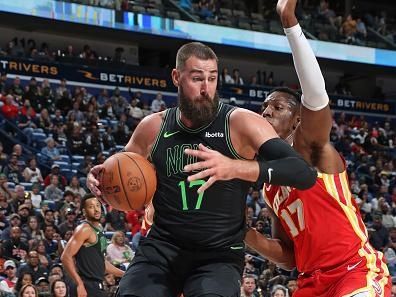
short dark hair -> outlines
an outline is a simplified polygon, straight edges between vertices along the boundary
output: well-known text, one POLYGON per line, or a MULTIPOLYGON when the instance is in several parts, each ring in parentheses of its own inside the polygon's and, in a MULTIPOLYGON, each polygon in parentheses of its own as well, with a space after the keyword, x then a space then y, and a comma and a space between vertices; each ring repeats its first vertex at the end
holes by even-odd
POLYGON ((176 69, 182 69, 185 65, 185 63, 190 57, 194 56, 202 60, 214 60, 218 61, 217 55, 214 52, 211 48, 199 42, 191 42, 182 46, 178 51, 176 57, 176 69))
POLYGON ((292 96, 294 100, 297 104, 298 106, 301 102, 301 93, 290 88, 286 87, 276 87, 272 89, 271 90, 268 95, 269 95, 275 92, 280 92, 288 94, 292 96))
POLYGON ((96 197, 95 195, 91 193, 87 193, 86 196, 85 194, 81 200, 81 204, 80 206, 81 212, 85 207, 86 201, 93 198, 97 198, 96 197))

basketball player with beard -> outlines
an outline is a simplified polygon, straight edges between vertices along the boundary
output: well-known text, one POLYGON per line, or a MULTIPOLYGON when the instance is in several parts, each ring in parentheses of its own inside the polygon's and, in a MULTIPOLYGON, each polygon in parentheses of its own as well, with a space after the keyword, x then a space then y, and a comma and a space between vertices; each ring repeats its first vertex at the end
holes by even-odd
MULTIPOLYGON (((132 262, 120 283, 118 296, 152 297, 157 296, 177 297, 182 293, 186 297, 211 297, 220 296, 229 297, 240 296, 240 281, 244 263, 245 203, 249 183, 257 180, 302 188, 309 188, 315 180, 316 174, 290 147, 279 138, 273 129, 264 118, 252 112, 221 103, 216 92, 218 77, 217 57, 211 49, 202 43, 187 43, 179 49, 176 59, 176 67, 172 72, 173 82, 178 89, 179 106, 165 111, 153 114, 143 119, 134 132, 124 150, 137 153, 146 157, 152 161, 157 170, 158 186, 153 201, 155 211, 153 224, 147 237, 142 240, 132 262), (201 190, 209 180, 200 179, 190 182, 184 167, 198 160, 184 153, 189 149, 196 149, 200 147, 214 149, 237 161, 237 166, 233 170, 241 175, 240 179, 215 183, 207 192, 201 190), (256 154, 268 155, 273 161, 259 162, 253 160, 256 154), (255 168, 248 172, 246 168, 255 168)), ((87 185, 98 198, 101 194, 99 182, 96 178, 103 166, 95 166, 88 175, 87 185)))
POLYGON ((120 278, 125 273, 113 265, 105 259, 105 254, 107 242, 100 223, 101 213, 101 205, 97 198, 91 194, 86 194, 81 201, 81 209, 86 220, 76 228, 72 236, 66 245, 61 257, 61 260, 68 274, 72 279, 77 287, 77 292, 72 291, 72 296, 83 297, 89 296, 102 297, 108 296, 104 289, 103 283, 105 272, 110 273, 120 278))
MULTIPOLYGON (((287 88, 277 88, 271 91, 265 101, 263 115, 279 134, 281 138, 286 139, 303 158, 318 169, 318 175, 315 186, 303 191, 294 187, 275 186, 265 183, 263 190, 265 200, 272 213, 272 239, 267 238, 253 229, 249 229, 246 235, 245 242, 260 254, 288 271, 294 267, 300 272, 297 283, 298 289, 293 293, 293 297, 319 296, 324 297, 390 297, 390 276, 382 253, 374 249, 369 243, 368 233, 360 215, 359 210, 349 189, 345 161, 330 143, 330 132, 332 125, 332 119, 328 96, 325 87, 325 82, 314 54, 298 23, 295 13, 296 0, 278 0, 277 9, 293 54, 294 64, 303 92, 303 96, 287 88)), ((189 166, 185 169, 190 170, 205 167, 208 175, 204 171, 189 177, 193 180, 208 177, 214 180, 224 180, 235 165, 234 161, 209 150, 188 152, 192 156, 205 160, 189 166)))

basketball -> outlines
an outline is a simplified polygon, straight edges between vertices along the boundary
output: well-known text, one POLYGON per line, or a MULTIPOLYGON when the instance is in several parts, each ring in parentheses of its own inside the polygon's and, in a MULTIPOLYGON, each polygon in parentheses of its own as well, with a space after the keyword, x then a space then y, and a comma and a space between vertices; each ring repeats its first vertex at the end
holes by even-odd
POLYGON ((142 156, 138 154, 130 152, 120 152, 110 157, 103 163, 104 169, 99 176, 100 186, 102 194, 102 199, 116 209, 125 211, 141 209, 150 203, 156 189, 157 184, 156 173, 152 164, 142 156))

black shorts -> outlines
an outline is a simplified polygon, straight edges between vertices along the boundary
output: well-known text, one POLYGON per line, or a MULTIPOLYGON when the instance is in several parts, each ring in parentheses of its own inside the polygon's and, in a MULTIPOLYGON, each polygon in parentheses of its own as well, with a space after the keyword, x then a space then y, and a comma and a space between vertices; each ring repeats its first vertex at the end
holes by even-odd
POLYGON ((117 296, 121 297, 126 296, 151 297, 176 297, 183 293, 184 297, 196 297, 208 294, 215 294, 225 297, 238 297, 240 294, 240 283, 244 262, 244 249, 227 249, 219 251, 194 251, 182 249, 168 242, 152 238, 142 238, 137 252, 132 262, 120 282, 117 296))
MULTIPOLYGON (((82 279, 85 288, 87 292, 87 297, 106 297, 109 295, 104 291, 104 287, 102 282, 92 280, 82 279)), ((70 297, 77 297, 77 287, 75 283, 69 279, 67 279, 67 283, 69 287, 69 293, 70 297)))
POLYGON ((104 291, 104 287, 102 282, 87 280, 83 280, 84 286, 87 292, 87 297, 106 297, 109 295, 104 291))

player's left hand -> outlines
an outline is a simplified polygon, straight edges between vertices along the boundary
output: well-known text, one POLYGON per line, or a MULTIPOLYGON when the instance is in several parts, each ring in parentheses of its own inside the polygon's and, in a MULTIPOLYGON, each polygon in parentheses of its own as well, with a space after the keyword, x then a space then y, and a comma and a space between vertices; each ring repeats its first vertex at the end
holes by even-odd
POLYGON ((184 152, 188 155, 196 157, 201 160, 202 160, 184 167, 185 172, 197 171, 201 170, 201 171, 188 177, 188 181, 192 181, 200 179, 205 179, 209 177, 209 179, 198 189, 198 193, 201 193, 210 187, 215 181, 220 180, 229 180, 234 178, 232 174, 235 169, 233 166, 235 166, 232 159, 229 158, 214 150, 208 148, 201 144, 199 144, 199 150, 186 149, 184 152))

